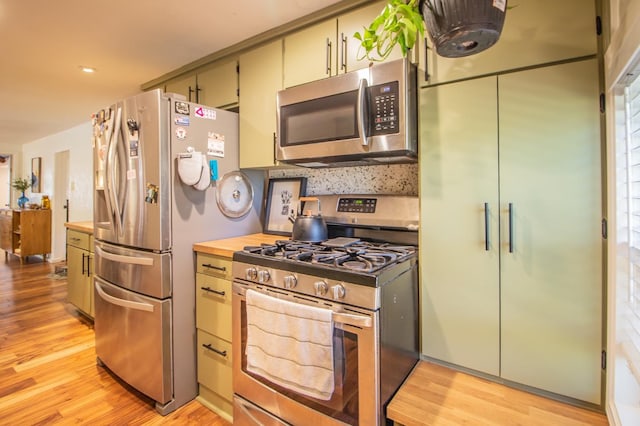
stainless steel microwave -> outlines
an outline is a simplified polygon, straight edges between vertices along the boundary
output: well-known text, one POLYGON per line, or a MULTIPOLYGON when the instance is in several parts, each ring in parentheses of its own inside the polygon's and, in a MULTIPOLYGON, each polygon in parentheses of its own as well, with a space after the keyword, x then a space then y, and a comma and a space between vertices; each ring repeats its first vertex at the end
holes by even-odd
POLYGON ((367 68, 281 90, 277 95, 277 136, 276 157, 278 161, 309 167, 326 167, 346 165, 384 164, 417 161, 417 105, 416 66, 407 59, 401 59, 371 66, 367 68))

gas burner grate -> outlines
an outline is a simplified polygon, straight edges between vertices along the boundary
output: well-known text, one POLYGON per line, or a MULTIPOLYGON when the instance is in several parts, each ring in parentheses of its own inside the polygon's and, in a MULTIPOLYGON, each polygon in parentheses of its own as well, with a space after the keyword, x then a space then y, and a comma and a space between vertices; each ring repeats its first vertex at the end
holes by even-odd
POLYGON ((261 256, 281 259, 287 261, 298 263, 314 264, 339 268, 360 272, 370 273, 401 260, 415 253, 415 247, 395 245, 384 243, 365 242, 361 241, 344 247, 288 240, 277 240, 274 245, 264 244, 260 246, 245 247, 244 251, 261 256))

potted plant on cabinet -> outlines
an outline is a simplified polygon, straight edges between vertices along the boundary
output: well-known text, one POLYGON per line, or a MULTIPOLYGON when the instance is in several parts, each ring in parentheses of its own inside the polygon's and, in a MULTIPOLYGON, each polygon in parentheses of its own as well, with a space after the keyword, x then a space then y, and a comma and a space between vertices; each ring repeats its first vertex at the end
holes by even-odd
POLYGON ((389 0, 388 4, 362 33, 357 32, 353 35, 360 43, 364 53, 361 57, 376 61, 384 60, 390 53, 396 44, 400 46, 403 56, 413 47, 417 39, 422 36, 426 30, 434 45, 436 52, 441 56, 454 58, 466 56, 481 52, 496 43, 502 30, 507 6, 507 0, 389 0))
POLYGON ((25 178, 16 178, 12 183, 12 187, 17 190, 21 192, 21 197, 18 198, 17 202, 20 209, 24 208, 29 200, 25 195, 25 192, 31 185, 30 181, 25 178))

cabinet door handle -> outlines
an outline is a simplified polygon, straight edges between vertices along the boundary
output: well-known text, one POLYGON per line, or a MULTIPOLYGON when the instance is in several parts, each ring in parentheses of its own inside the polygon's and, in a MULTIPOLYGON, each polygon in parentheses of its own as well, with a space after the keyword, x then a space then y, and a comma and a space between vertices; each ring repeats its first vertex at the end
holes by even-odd
POLYGON ((508 222, 509 234, 509 252, 513 254, 513 203, 509 203, 508 206, 508 214, 509 218, 508 222))
POLYGON ((485 227, 484 231, 485 235, 485 251, 489 251, 490 247, 489 234, 489 203, 485 202, 484 205, 484 223, 485 227))
POLYGON ((425 57, 424 72, 424 76, 425 82, 429 82, 430 77, 428 69, 428 54, 429 50, 427 42, 427 38, 424 39, 425 49, 425 57))
POLYGON ((329 38, 327 38, 326 41, 326 74, 330 76, 331 74, 331 58, 332 44, 329 38))
POLYGON ((83 253, 82 254, 82 272, 81 272, 83 276, 85 273, 85 257, 89 257, 87 256, 83 253))
POLYGON ((276 165, 277 163, 277 141, 277 137, 275 131, 273 134, 273 164, 276 165))
POLYGON ((346 72, 347 68, 347 37, 343 34, 345 33, 341 33, 342 54, 341 57, 341 66, 340 64, 341 70, 342 70, 346 72))
POLYGON ((222 272, 226 272, 226 267, 220 267, 215 265, 209 264, 202 264, 203 267, 206 268, 214 269, 222 272))
POLYGON ((201 291, 202 290, 216 294, 221 296, 225 296, 226 292, 213 289, 209 287, 201 287, 201 291))
POLYGON ((222 351, 211 346, 213 345, 210 344, 202 344, 203 347, 220 355, 224 357, 228 356, 227 355, 227 351, 226 350, 222 350, 222 351))
POLYGON ((91 261, 92 259, 90 255, 87 255, 87 276, 90 277, 91 275, 90 267, 91 265, 91 261))

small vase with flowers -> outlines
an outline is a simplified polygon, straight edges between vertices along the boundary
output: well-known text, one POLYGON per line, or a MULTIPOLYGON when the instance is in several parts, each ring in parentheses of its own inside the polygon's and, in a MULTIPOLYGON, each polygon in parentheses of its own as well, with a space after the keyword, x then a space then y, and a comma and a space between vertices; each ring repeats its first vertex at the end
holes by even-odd
POLYGON ((24 178, 16 178, 12 183, 12 187, 17 190, 21 192, 21 196, 17 199, 18 207, 22 209, 25 208, 26 204, 29 200, 25 195, 25 191, 31 186, 31 182, 24 178))

